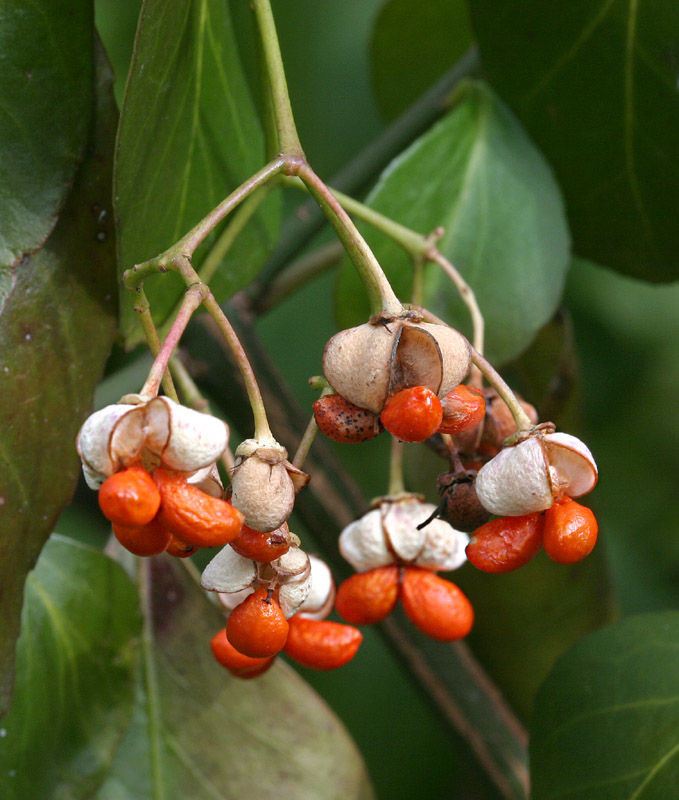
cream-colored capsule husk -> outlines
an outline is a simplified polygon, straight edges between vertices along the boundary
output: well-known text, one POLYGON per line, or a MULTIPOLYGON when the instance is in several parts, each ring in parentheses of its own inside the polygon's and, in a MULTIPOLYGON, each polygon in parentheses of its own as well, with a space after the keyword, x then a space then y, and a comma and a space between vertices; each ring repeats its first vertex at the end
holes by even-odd
POLYGON ((469 370, 471 359, 469 343, 460 333, 446 326, 412 322, 407 318, 371 322, 339 332, 328 341, 323 356, 323 373, 335 391, 357 406, 379 414, 388 397, 405 388, 424 385, 442 397, 462 380, 469 370))
MULTIPOLYGON (((454 528, 444 520, 434 519, 423 528, 425 535, 424 544, 414 563, 417 566, 438 571, 452 571, 463 565, 467 559, 465 549, 469 541, 469 535, 454 528)), ((429 504, 422 504, 422 512, 426 513, 425 520, 436 508, 429 504)))
POLYGON ((311 587, 309 595, 296 612, 308 618, 319 620, 326 618, 331 611, 334 603, 335 593, 335 585, 329 568, 326 563, 314 555, 310 555, 309 559, 311 571, 311 587))
POLYGON ((342 555, 357 572, 364 572, 374 568, 385 566, 394 562, 394 557, 387 546, 382 525, 380 509, 373 509, 359 519, 349 524, 341 533, 339 539, 339 548, 342 555))
POLYGON ((482 505, 490 512, 502 516, 520 516, 548 509, 560 494, 577 497, 590 491, 596 483, 598 472, 593 458, 587 447, 578 439, 568 434, 554 433, 533 436, 512 447, 505 448, 479 471, 476 480, 477 495, 482 505))
POLYGON ((390 379, 392 354, 399 322, 388 326, 366 323, 357 327, 341 331, 333 336, 326 345, 323 356, 323 373, 334 390, 355 405, 379 414, 385 404, 390 379))
POLYGON ((195 485, 203 492, 213 497, 222 498, 225 493, 217 465, 214 463, 195 472, 187 478, 187 483, 195 485))
POLYGON ((242 591, 252 584, 256 576, 256 567, 255 562, 240 555, 227 544, 213 558, 206 566, 201 577, 201 586, 208 591, 231 593, 242 591))
POLYGON ((84 476, 94 482, 96 476, 108 477, 120 468, 119 460, 111 454, 109 446, 112 433, 116 425, 123 416, 136 407, 125 404, 114 404, 105 407, 95 412, 87 418, 81 427, 76 439, 76 448, 84 466, 89 467, 84 476))
POLYGON ((595 461, 589 449, 579 438, 566 433, 557 432, 544 435, 543 440, 551 470, 551 474, 555 497, 563 492, 570 497, 579 497, 588 493, 594 488, 598 479, 598 469, 595 461))
POLYGON ((230 613, 232 611, 239 605, 251 594, 255 591, 255 586, 250 586, 237 592, 230 593, 222 592, 217 592, 217 597, 220 604, 224 610, 230 613))
POLYGON ((416 559, 424 544, 426 534, 424 529, 418 530, 417 525, 425 520, 434 509, 433 505, 429 511, 423 511, 424 506, 415 496, 393 502, 383 503, 380 507, 382 525, 387 545, 400 561, 408 563, 416 559))
POLYGON ((294 504, 295 488, 285 465, 287 454, 284 448, 260 447, 246 457, 239 456, 240 447, 236 452, 237 456, 236 464, 232 477, 232 503, 244 516, 246 525, 261 532, 270 532, 279 527, 288 519, 294 504))
POLYGON ((215 417, 178 404, 166 396, 153 398, 144 408, 144 417, 145 446, 160 458, 164 466, 172 470, 192 472, 207 466, 214 462, 222 455, 228 443, 229 429, 225 422, 215 417))
POLYGON ((271 564, 280 579, 278 597, 279 604, 286 618, 290 617, 296 613, 306 600, 311 592, 312 576, 310 560, 306 553, 298 548, 291 548, 288 552, 271 564))
POLYGON ((440 349, 442 361, 442 374, 440 386, 438 390, 439 397, 443 397, 463 381, 471 366, 471 349, 468 340, 456 330, 447 326, 424 323, 419 323, 418 327, 427 332, 435 339, 440 349))

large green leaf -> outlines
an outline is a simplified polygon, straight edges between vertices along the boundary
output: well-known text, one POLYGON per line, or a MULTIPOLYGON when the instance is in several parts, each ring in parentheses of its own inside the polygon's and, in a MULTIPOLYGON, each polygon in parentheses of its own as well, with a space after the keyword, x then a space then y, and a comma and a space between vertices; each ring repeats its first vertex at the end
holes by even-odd
MULTIPOLYGON (((53 228, 71 186, 75 172, 85 150, 91 114, 92 84, 92 3, 67 0, 38 0, 28 3, 17 0, 7 0, 0 9, 0 84, 3 88, 0 116, 0 280, 4 284, 7 279, 3 271, 16 265, 26 254, 36 251, 44 242, 53 228)), ((7 291, 0 285, 0 302, 7 291)))
POLYGON ((98 551, 55 534, 46 545, 37 566, 26 581, 26 595, 22 617, 22 631, 17 650, 17 681, 12 711, 3 719, 0 731, 0 794, 4 800, 35 798, 74 800, 89 798, 102 781, 133 713, 137 647, 140 622, 136 590, 119 565, 98 551))
POLYGON ((663 612, 628 618, 610 627, 586 637, 560 659, 539 692, 533 717, 531 755, 534 800, 548 800, 567 797, 571 800, 608 800, 675 797, 679 783, 679 672, 676 667, 679 644, 679 612, 663 612))
MULTIPOLYGON (((513 357, 527 346, 541 325, 551 317, 558 303, 569 261, 569 239, 559 192, 548 167, 513 116, 484 83, 468 81, 460 88, 455 109, 411 146, 387 168, 367 202, 374 209, 423 234, 443 225, 446 231, 438 246, 472 286, 486 321, 487 355, 499 363, 513 357)), ((436 265, 428 265, 425 276, 424 305, 469 335, 468 314, 451 282, 436 265)), ((413 268, 408 257, 394 243, 370 232, 367 237, 400 298, 410 299, 413 268)), ((338 282, 337 311, 340 324, 346 326, 366 320, 368 307, 353 270, 346 263, 338 282)))
POLYGON ((0 374, 3 380, 3 400, 0 410, 0 609, 0 712, 6 710, 11 692, 14 643, 17 636, 25 575, 33 566, 59 512, 71 497, 80 468, 73 443, 78 429, 91 404, 93 390, 102 373, 115 328, 116 295, 110 176, 116 113, 111 93, 110 76, 101 63, 97 124, 91 138, 91 152, 79 172, 72 192, 56 228, 41 251, 28 257, 7 274, 7 294, 0 309, 0 374))
POLYGON ((135 721, 122 744, 109 779, 98 795, 98 800, 154 800, 161 797, 165 800, 214 800, 218 798, 273 797, 295 800, 324 800, 331 798, 370 800, 373 795, 360 755, 337 718, 317 695, 291 670, 280 662, 259 679, 244 681, 233 677, 212 658, 209 642, 225 621, 176 559, 154 559, 150 566, 150 625, 146 639, 145 680, 139 691, 139 703, 135 721))
POLYGON ((554 167, 565 194, 577 252, 631 275, 652 280, 669 280, 679 278, 679 259, 676 243, 679 232, 679 195, 677 188, 679 153, 679 104, 676 43, 679 36, 679 5, 669 0, 645 3, 610 0, 600 3, 545 3, 538 0, 505 0, 491 4, 472 1, 470 6, 484 65, 493 84, 518 115, 554 167))
POLYGON ((472 32, 466 3, 462 0, 429 0, 415 6, 411 0, 387 0, 382 7, 376 20, 371 41, 371 65, 376 97, 383 113, 390 119, 402 112, 462 56, 472 43, 472 32))
MULTIPOLYGON (((115 195, 121 271, 161 253, 182 236, 245 179, 264 164, 263 138, 239 60, 227 4, 219 0, 145 0, 142 7, 134 54, 123 105, 117 145, 115 195)), ((250 222, 215 277, 212 287, 220 301, 253 279, 277 233, 277 201, 271 197, 250 222)), ((173 275, 148 281, 147 291, 156 320, 162 323, 182 295, 182 285, 173 275)), ((124 296, 121 309, 122 330, 129 346, 142 339, 131 299, 124 296)))

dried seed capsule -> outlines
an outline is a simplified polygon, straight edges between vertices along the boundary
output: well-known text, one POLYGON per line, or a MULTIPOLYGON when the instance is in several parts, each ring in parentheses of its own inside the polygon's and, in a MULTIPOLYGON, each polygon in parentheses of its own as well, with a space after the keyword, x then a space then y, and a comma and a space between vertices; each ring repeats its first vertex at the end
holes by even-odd
POLYGON ((201 578, 201 585, 204 590, 224 593, 235 593, 246 589, 252 585, 256 577, 257 571, 255 562, 237 553, 231 547, 227 546, 219 551, 207 565, 203 571, 201 578))
POLYGON ((245 440, 236 451, 236 464, 232 477, 232 504, 241 511, 248 527, 264 532, 276 530, 288 519, 294 505, 295 487, 286 467, 287 451, 280 445, 272 441, 266 447, 256 440, 245 440))
POLYGON ((544 515, 538 512, 523 516, 498 518, 484 524, 475 531, 466 550, 468 560, 477 568, 488 573, 499 574, 509 572, 522 567, 535 557, 542 547, 544 520, 544 515))
POLYGON ((355 656, 363 637, 360 631, 352 626, 325 620, 314 620, 296 614, 289 621, 289 634, 284 650, 286 654, 301 665, 318 670, 333 670, 345 665, 355 656))
POLYGON ((490 519, 491 513, 483 507, 477 496, 474 477, 464 472, 460 474, 453 472, 440 475, 437 482, 441 495, 440 517, 455 528, 466 532, 473 531, 490 519))
POLYGON ((96 490, 105 479, 121 468, 121 463, 115 453, 111 453, 109 446, 112 432, 119 420, 136 406, 128 404, 113 404, 105 407, 89 416, 82 425, 76 439, 76 449, 82 461, 84 474, 89 487, 96 490))
POLYGON ((592 511, 588 508, 565 496, 556 501, 552 507, 545 512, 544 539, 545 551, 550 558, 560 564, 573 564, 585 558, 592 550, 596 543, 598 535, 598 523, 592 511))
POLYGON ((565 433, 535 434, 512 447, 507 447, 481 468, 476 479, 476 489, 479 500, 487 510, 500 516, 519 516, 550 508, 556 498, 564 494, 577 497, 587 493, 595 486, 598 475, 597 468, 591 453, 584 443, 575 437, 565 433))
POLYGON ((166 396, 153 398, 146 405, 144 411, 145 446, 160 459, 163 466, 173 470, 190 472, 210 466, 222 455, 228 443, 229 429, 225 422, 217 418, 176 403, 166 396))
POLYGON ((199 547, 215 547, 223 545, 235 539, 240 532, 243 522, 243 515, 228 502, 208 495, 186 481, 185 477, 159 468, 154 471, 153 478, 160 491, 161 497, 161 505, 158 518, 163 525, 184 542, 199 547))
POLYGON ((282 650, 287 640, 289 625, 278 602, 264 588, 260 588, 246 598, 231 614, 227 619, 226 632, 227 638, 234 648, 243 654, 255 658, 263 658, 275 655, 282 650))
POLYGON ((357 406, 379 415, 388 397, 405 388, 424 385, 440 396, 444 396, 467 375, 470 364, 470 348, 466 339, 452 328, 413 321, 411 313, 400 317, 379 315, 366 324, 339 332, 328 341, 323 356, 323 373, 335 391, 357 406))
POLYGON ((341 584, 337 591, 336 608, 341 617, 348 622, 358 625, 369 625, 380 621, 390 614, 397 602, 399 589, 399 568, 394 565, 377 568, 351 576, 341 584))
POLYGON ((294 547, 270 565, 279 578, 278 598, 280 606, 286 618, 293 616, 300 608, 307 599, 311 591, 312 580, 310 558, 304 551, 297 547, 294 547))
POLYGON ((99 504, 104 516, 112 522, 124 527, 141 527, 151 522, 158 511, 161 499, 160 494, 152 478, 141 465, 134 465, 112 475, 100 486, 98 497, 99 504))
POLYGON ((297 611, 296 616, 303 616, 310 619, 321 620, 328 616, 332 609, 336 594, 334 581, 328 565, 315 555, 309 555, 311 586, 309 594, 297 611))
POLYGON ((406 615, 417 628, 430 637, 440 641, 454 641, 467 635, 472 628, 474 616, 471 604, 462 591, 454 584, 441 578, 428 570, 412 567, 407 567, 404 572, 401 588, 401 601, 406 615))
POLYGON ((357 406, 338 394, 324 395, 314 402, 313 407, 314 418, 319 429, 322 433, 335 441, 343 443, 359 443, 373 438, 379 434, 382 430, 378 416, 372 412, 357 406))
POLYGON ((346 527, 339 536, 339 548, 342 555, 358 572, 362 572, 393 563, 394 557, 388 548, 386 543, 379 509, 374 509, 346 527))
POLYGON ((140 461, 149 471, 160 465, 178 471, 189 473, 210 466, 223 453, 228 441, 228 428, 223 421, 180 405, 166 397, 157 397, 148 401, 138 396, 126 396, 133 401, 108 406, 92 415, 85 421, 77 437, 76 446, 83 463, 85 475, 89 485, 94 489, 105 478, 124 467, 140 461))

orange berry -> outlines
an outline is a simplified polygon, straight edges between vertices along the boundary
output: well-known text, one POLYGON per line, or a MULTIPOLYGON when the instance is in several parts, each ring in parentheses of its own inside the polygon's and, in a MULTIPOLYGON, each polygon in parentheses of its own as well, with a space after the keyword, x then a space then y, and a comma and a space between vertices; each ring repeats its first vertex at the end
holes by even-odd
POLYGON ((466 636, 472 628, 474 617, 473 608, 464 593, 454 584, 425 569, 413 567, 407 567, 402 580, 401 591, 401 599, 404 611, 413 624, 425 634, 440 641, 453 641, 466 636))
POLYGON ((186 558, 194 554, 199 549, 197 546, 189 544, 171 534, 171 538, 166 550, 169 555, 179 558, 186 558))
POLYGON ((348 622, 359 625, 373 624, 380 621, 390 614, 398 600, 399 578, 399 568, 395 565, 388 565, 353 575, 342 583, 338 589, 335 603, 338 613, 348 622))
POLYGON ((222 629, 211 639, 211 649, 216 660, 236 677, 247 678, 255 677, 266 671, 273 663, 274 657, 260 658, 252 658, 241 653, 228 641, 226 629, 222 629))
POLYGON ((378 416, 372 412, 355 405, 338 394, 324 395, 314 402, 313 411, 316 423, 320 431, 333 440, 342 443, 356 443, 372 439, 382 431, 378 416))
POLYGON ((112 523, 113 532, 120 544, 135 555, 142 556, 149 556, 156 555, 166 550, 172 538, 171 533, 164 528, 157 520, 153 520, 145 526, 124 526, 112 523))
POLYGON ((260 588, 246 598, 240 605, 235 608, 227 620, 226 630, 229 641, 242 654, 255 658, 261 658, 276 655, 285 645, 288 635, 289 625, 279 604, 274 598, 269 597, 268 591, 264 588, 260 588))
POLYGON ((188 484, 184 476, 159 468, 153 472, 153 477, 160 491, 161 503, 158 520, 178 538, 187 544, 199 547, 216 547, 229 543, 239 535, 243 522, 243 514, 226 501, 207 494, 192 484, 188 484))
POLYGON ((363 638, 360 631, 352 626, 325 620, 316 620, 295 614, 289 621, 289 634, 284 650, 286 654, 301 665, 318 670, 330 670, 338 668, 349 662, 355 655, 363 638))
POLYGON ((442 433, 457 434, 475 427, 484 419, 486 410, 485 396, 481 390, 475 387, 460 384, 443 398, 441 402, 443 415, 443 419, 438 431, 442 433))
POLYGON ((138 527, 146 525, 155 517, 160 505, 160 494, 149 474, 140 464, 136 464, 112 475, 105 480, 99 490, 98 498, 101 509, 104 514, 110 521, 119 525, 130 527, 138 527))
POLYGON ((230 543, 232 548, 241 556, 259 562, 270 562, 284 555, 290 549, 291 541, 288 525, 284 523, 283 525, 271 532, 261 532, 244 525, 239 535, 230 543))
POLYGON ((437 431, 442 421, 443 413, 440 400, 432 390, 422 385, 401 390, 387 400, 380 416, 380 420, 385 428, 394 436, 405 442, 423 442, 437 431))
POLYGON ((466 549, 467 558, 476 567, 484 572, 497 574, 509 572, 525 565, 538 553, 542 546, 544 521, 542 513, 538 512, 515 517, 503 517, 489 521, 475 530, 466 549))
POLYGON ((598 533, 598 523, 592 511, 564 495, 545 511, 544 540, 545 551, 550 558, 560 564, 573 564, 585 558, 592 550, 596 544, 598 533))

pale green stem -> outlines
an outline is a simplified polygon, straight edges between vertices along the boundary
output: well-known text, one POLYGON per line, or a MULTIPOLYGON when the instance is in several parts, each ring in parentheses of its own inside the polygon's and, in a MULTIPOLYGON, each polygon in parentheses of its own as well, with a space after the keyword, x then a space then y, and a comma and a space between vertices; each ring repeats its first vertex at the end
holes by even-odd
POLYGON ((190 258, 198 247, 215 227, 237 206, 241 203, 256 189, 265 184, 276 175, 284 171, 287 161, 285 157, 278 156, 249 178, 216 207, 187 234, 167 251, 165 255, 170 261, 173 256, 184 256, 190 258))
POLYGON ((297 166, 296 172, 316 200, 332 226, 363 281, 368 295, 373 315, 381 312, 397 315, 403 313, 403 307, 395 294, 378 261, 351 219, 331 191, 305 162, 297 166))
POLYGON ((206 284, 198 283, 187 289, 178 313, 154 361, 146 381, 141 391, 142 395, 146 397, 155 397, 158 392, 162 378, 167 368, 169 361, 175 350, 193 313, 203 301, 208 291, 206 284))
POLYGON ((293 116, 277 34, 269 0, 251 0, 257 21, 272 101, 273 110, 278 134, 278 142, 282 153, 304 158, 304 154, 300 143, 293 116))
POLYGON ((473 330, 473 336, 472 343, 477 352, 482 354, 484 350, 485 322, 473 291, 450 261, 435 247, 431 247, 427 253, 427 258, 438 265, 448 276, 457 288, 461 298, 468 308, 472 320, 473 330))
MULTIPOLYGON (((434 244, 445 232, 440 227, 427 237, 402 225, 349 196, 328 186, 329 191, 335 196, 344 209, 383 233, 404 249, 414 259, 422 258, 435 263, 446 273, 455 286, 469 311, 473 328, 473 343, 478 352, 482 353, 484 348, 484 319, 472 289, 459 272, 434 244)), ((285 185, 301 189, 299 181, 285 179, 285 185)), ((419 280, 416 273, 413 282, 415 288, 419 280)), ((421 299, 414 299, 414 303, 421 304, 421 299)))
POLYGON ((510 410, 516 424, 518 432, 532 429, 535 425, 523 409, 518 399, 504 380, 495 369, 482 355, 472 348, 472 361, 479 369, 489 383, 497 392, 500 397, 510 410))
POLYGON ((291 463, 296 467, 301 469, 307 457, 318 430, 313 413, 303 435, 300 441, 291 463))
POLYGON ((261 393, 252 367, 243 347, 236 333, 219 305, 210 292, 204 301, 205 308, 212 316, 233 355, 241 373, 254 417, 254 439, 274 439, 269 425, 261 393))
MULTIPOLYGON (((161 349, 161 342, 150 311, 150 305, 142 286, 138 286, 136 291, 139 296, 139 301, 134 310, 139 314, 140 321, 150 350, 155 360, 161 349)), ((170 372, 166 369, 162 378, 162 384, 165 394, 173 400, 178 402, 177 393, 170 372)))
POLYGON ((389 475, 389 481, 388 496, 393 497, 397 496, 405 492, 405 488, 403 468, 403 442, 392 436, 391 442, 389 475))
POLYGON ((141 607, 143 616, 142 641, 142 650, 144 685, 146 701, 152 795, 153 800, 165 800, 165 774, 161 748, 162 736, 161 707, 154 655, 154 642, 152 601, 151 597, 152 591, 150 571, 151 567, 151 559, 137 558, 137 577, 141 607))
POLYGON ((175 353, 171 358, 169 364, 169 368, 173 376, 182 398, 183 404, 201 412, 210 413, 209 405, 208 401, 204 398, 179 356, 175 353))

